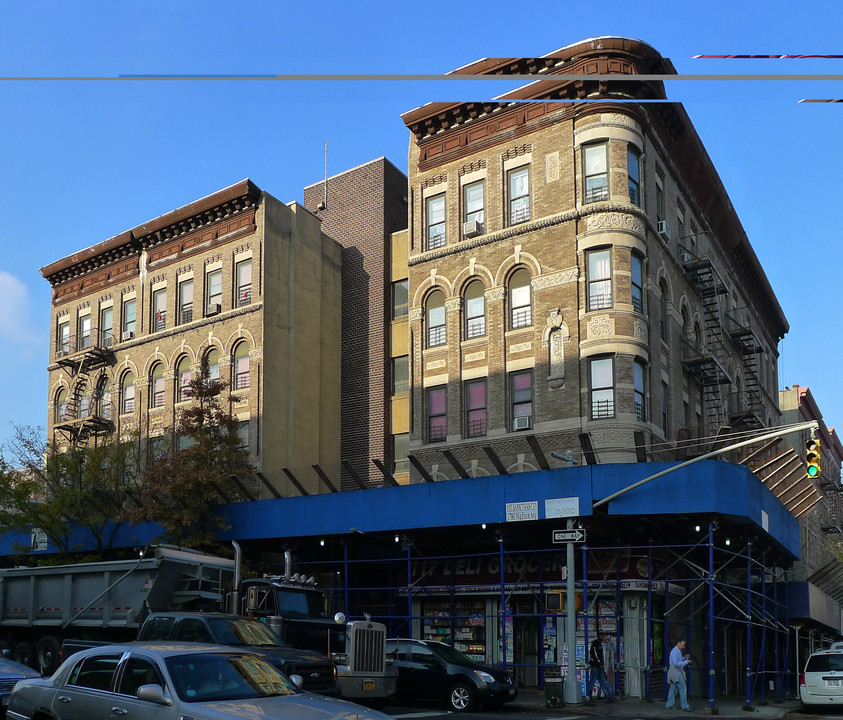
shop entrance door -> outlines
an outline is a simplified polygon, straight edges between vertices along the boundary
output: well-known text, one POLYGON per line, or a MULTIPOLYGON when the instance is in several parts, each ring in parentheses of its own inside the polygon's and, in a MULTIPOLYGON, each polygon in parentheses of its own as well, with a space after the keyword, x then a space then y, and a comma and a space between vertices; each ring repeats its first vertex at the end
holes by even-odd
POLYGON ((540 662, 540 627, 539 618, 535 616, 535 601, 531 598, 519 598, 516 602, 517 610, 513 621, 514 639, 514 656, 516 681, 519 687, 537 687, 539 683, 538 667, 540 662))

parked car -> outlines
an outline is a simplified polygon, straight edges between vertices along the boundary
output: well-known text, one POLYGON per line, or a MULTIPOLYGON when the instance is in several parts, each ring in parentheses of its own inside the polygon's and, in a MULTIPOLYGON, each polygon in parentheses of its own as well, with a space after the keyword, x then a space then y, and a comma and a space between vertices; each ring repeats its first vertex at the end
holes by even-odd
POLYGON ((390 720, 388 716, 345 701, 304 692, 299 687, 300 677, 288 678, 259 655, 222 646, 170 642, 150 643, 137 642, 99 647, 79 652, 64 662, 52 677, 22 680, 15 687, 9 700, 8 720, 31 720, 35 717, 65 720, 87 720, 123 715, 139 720, 174 720, 188 717, 194 720, 218 720, 235 717, 257 720, 310 720, 318 715, 323 720, 343 720, 353 716, 362 720, 390 720))
POLYGON ((463 653, 442 642, 399 638, 387 640, 386 648, 387 658, 391 658, 398 668, 397 697, 402 700, 428 699, 445 701, 451 710, 458 712, 472 711, 478 703, 488 708, 500 707, 504 703, 513 701, 517 696, 517 690, 509 673, 501 669, 481 664, 473 660, 463 653))
POLYGON ((10 694, 12 690, 19 681, 26 678, 35 677, 40 677, 40 673, 27 666, 18 663, 4 657, 0 657, 0 718, 5 717, 10 694))
POLYGON ((807 708, 816 705, 843 705, 843 648, 818 651, 811 654, 806 663, 804 671, 800 677, 800 698, 803 706, 807 708))

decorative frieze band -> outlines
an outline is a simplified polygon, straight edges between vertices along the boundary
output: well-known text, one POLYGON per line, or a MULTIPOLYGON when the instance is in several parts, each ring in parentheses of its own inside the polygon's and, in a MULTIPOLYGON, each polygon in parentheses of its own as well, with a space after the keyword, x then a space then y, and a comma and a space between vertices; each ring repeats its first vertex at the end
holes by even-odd
POLYGON ((431 361, 426 363, 425 368, 427 370, 433 370, 442 368, 446 367, 447 363, 446 359, 442 359, 438 360, 431 361))
POLYGON ((615 335, 615 320, 608 315, 602 315, 595 317, 588 321, 587 326, 588 339, 596 338, 611 337, 615 335))
POLYGON ((473 353, 465 354, 464 358, 465 363, 474 362, 485 360, 486 356, 486 351, 479 351, 473 353))
POLYGON ((533 290, 541 290, 562 285, 567 283, 576 282, 579 273, 578 268, 574 267, 546 275, 538 276, 531 279, 531 286, 533 290))
POLYGON ((604 213, 593 215, 588 218, 587 225, 588 230, 620 230, 633 232, 644 238, 645 234, 645 223, 641 218, 625 213, 604 213))
POLYGON ((422 189, 439 184, 444 183, 447 179, 447 174, 440 174, 435 176, 430 177, 424 180, 421 185, 422 189))
POLYGON ((532 342, 526 342, 524 343, 519 343, 511 345, 509 349, 510 354, 512 354, 529 351, 532 349, 532 342))
POLYGON ((477 161, 464 165, 458 170, 459 177, 479 170, 487 168, 487 160, 484 158, 477 161))

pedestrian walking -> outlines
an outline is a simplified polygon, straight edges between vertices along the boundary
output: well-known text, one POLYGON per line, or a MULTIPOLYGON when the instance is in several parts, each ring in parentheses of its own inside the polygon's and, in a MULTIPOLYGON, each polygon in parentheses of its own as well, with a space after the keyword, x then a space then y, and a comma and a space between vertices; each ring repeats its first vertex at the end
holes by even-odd
POLYGON ((673 709, 676 694, 678 690, 680 700, 681 710, 688 711, 692 709, 687 700, 687 689, 685 677, 685 668, 690 662, 690 658, 683 654, 686 644, 684 639, 679 639, 669 654, 669 667, 667 677, 669 688, 666 704, 666 709, 673 709))
POLYGON ((590 702, 592 692, 595 682, 599 683, 600 687, 608 702, 613 702, 613 693, 606 676, 603 645, 608 637, 606 633, 599 632, 597 636, 590 646, 589 657, 589 661, 590 671, 587 686, 586 701, 590 702))

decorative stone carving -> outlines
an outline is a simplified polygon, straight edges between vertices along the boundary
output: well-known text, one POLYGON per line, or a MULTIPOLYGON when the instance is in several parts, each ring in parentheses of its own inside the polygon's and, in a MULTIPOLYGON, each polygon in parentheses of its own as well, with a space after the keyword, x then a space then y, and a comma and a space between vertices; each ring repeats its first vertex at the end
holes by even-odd
POLYGON ((440 175, 433 176, 423 181, 421 185, 422 189, 442 183, 447 180, 447 174, 438 174, 440 175))
POLYGON ((532 144, 525 144, 508 150, 502 155, 502 159, 506 160, 530 153, 532 150, 532 144))
POLYGON ((250 360, 258 361, 258 360, 262 359, 262 348, 251 348, 248 353, 250 360))
POLYGON ((447 361, 443 359, 439 359, 441 360, 436 360, 426 363, 425 368, 427 370, 433 370, 443 368, 447 366, 447 361))
POLYGON ((607 315, 603 315, 595 317, 588 321, 587 326, 588 339, 596 338, 609 337, 615 336, 615 326, 614 319, 607 315))
POLYGON ((578 268, 571 268, 554 273, 535 277, 531 279, 531 286, 533 290, 541 290, 558 286, 575 281, 578 276, 578 268))
POLYGON ((643 237, 645 236, 645 224, 642 219, 630 214, 613 212, 611 213, 602 213, 589 216, 587 226, 589 231, 594 230, 623 230, 633 232, 643 237))
POLYGON ((635 339, 640 341, 645 344, 648 344, 648 331, 647 324, 642 319, 636 319, 633 323, 633 331, 635 339))
POLYGON ((487 301, 500 301, 504 300, 506 295, 506 288, 501 286, 488 289, 484 291, 484 296, 487 301))
POLYGON ((454 297, 446 299, 445 304, 445 308, 447 312, 452 312, 460 310, 462 305, 462 297, 454 297))
POLYGON ((514 354, 522 352, 530 351, 532 348, 532 342, 525 342, 511 345, 509 349, 510 354, 514 354))
POLYGON ((409 308, 408 319, 410 322, 415 321, 420 321, 423 315, 422 308, 420 307, 409 308))
POLYGON ((558 150, 545 155, 545 182, 548 183, 559 180, 560 175, 559 156, 558 150))
POLYGON ((665 171, 661 163, 657 160, 655 164, 655 171, 657 176, 664 182, 665 176, 665 171))
POLYGON ((459 176, 465 175, 487 167, 487 160, 484 158, 474 162, 470 163, 461 167, 458 172, 459 176))
POLYGON ((633 122, 631 118, 627 115, 619 113, 613 113, 610 117, 610 123, 615 124, 629 126, 633 126, 633 122))
POLYGON ((467 363, 480 361, 485 360, 486 356, 486 351, 479 351, 472 353, 466 354, 464 357, 464 361, 467 363))

